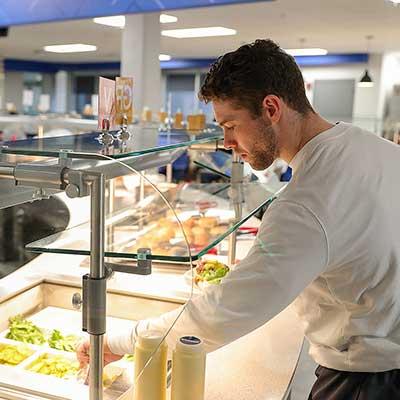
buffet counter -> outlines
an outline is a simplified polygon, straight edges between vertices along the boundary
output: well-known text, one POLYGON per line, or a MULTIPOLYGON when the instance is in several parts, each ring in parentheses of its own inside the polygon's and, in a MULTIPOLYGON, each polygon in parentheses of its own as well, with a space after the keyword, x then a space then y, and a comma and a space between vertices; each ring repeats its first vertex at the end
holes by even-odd
MULTIPOLYGON (((303 341, 303 336, 299 321, 290 306, 264 326, 232 343, 208 355, 207 360, 206 387, 206 400, 280 400, 289 398, 291 382, 299 357, 303 341)), ((25 311, 28 303, 34 308, 34 304, 28 299, 12 303, 20 295, 36 289, 39 285, 43 286, 42 291, 50 293, 51 300, 45 300, 41 307, 52 305, 65 309, 71 309, 71 293, 78 291, 81 284, 81 276, 89 271, 81 266, 86 256, 51 254, 42 254, 12 274, 0 280, 0 307, 4 307, 0 323, 3 331, 6 326, 8 317, 25 311), (11 304, 21 304, 19 309, 11 304)), ((108 282, 108 301, 108 314, 119 318, 132 319, 126 312, 126 303, 136 310, 133 320, 161 314, 182 304, 190 296, 190 287, 183 277, 183 271, 178 268, 164 269, 155 267, 152 275, 144 276, 116 273, 108 282)), ((240 241, 238 255, 240 259, 247 251, 252 241, 240 241)), ((122 400, 132 399, 132 388, 118 398, 122 400)), ((194 295, 198 295, 199 290, 195 288, 194 295)), ((107 329, 114 329, 109 322, 107 329)), ((39 299, 36 306, 43 301, 39 299)), ((28 396, 19 398, 32 398, 28 396)))

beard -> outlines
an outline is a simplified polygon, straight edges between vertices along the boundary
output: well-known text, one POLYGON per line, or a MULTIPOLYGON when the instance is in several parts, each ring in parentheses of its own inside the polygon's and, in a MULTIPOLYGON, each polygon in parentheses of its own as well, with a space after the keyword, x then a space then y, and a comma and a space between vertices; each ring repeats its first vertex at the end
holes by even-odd
POLYGON ((263 170, 269 167, 274 161, 278 156, 278 149, 276 132, 269 121, 267 122, 262 117, 258 118, 257 117, 256 126, 257 133, 256 137, 259 138, 255 141, 250 153, 246 161, 247 161, 254 170, 263 170))

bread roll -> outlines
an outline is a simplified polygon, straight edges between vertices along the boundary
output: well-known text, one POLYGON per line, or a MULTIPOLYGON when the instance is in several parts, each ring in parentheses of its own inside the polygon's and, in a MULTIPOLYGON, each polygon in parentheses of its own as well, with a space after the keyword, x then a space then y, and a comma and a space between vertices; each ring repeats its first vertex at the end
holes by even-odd
POLYGON ((210 228, 215 227, 218 223, 218 219, 215 217, 202 217, 197 221, 197 225, 200 227, 205 228, 210 228))
POLYGON ((191 232, 193 236, 194 245, 199 246, 206 246, 208 243, 209 239, 209 235, 206 229, 205 229, 201 227, 194 227, 191 232))

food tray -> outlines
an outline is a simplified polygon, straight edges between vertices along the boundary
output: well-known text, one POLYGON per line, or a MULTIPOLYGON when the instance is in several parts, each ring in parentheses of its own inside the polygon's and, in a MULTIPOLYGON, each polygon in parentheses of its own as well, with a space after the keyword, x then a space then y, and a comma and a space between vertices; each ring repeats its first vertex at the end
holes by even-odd
MULTIPOLYGON (((24 346, 33 353, 16 366, 0 365, 0 386, 16 389, 20 392, 32 395, 40 396, 40 398, 73 400, 77 399, 81 400, 89 399, 88 386, 84 384, 87 371, 82 371, 67 377, 61 378, 32 371, 28 368, 44 355, 61 356, 66 359, 77 362, 76 353, 68 352, 51 348, 45 343, 41 345, 29 344, 6 338, 8 329, 0 333, 0 345, 24 346)), ((58 329, 64 334, 72 334, 83 337, 83 333, 79 331, 81 316, 80 312, 52 307, 47 307, 28 319, 44 330, 58 329)), ((108 385, 104 392, 104 400, 118 399, 132 385, 133 377, 133 362, 122 360, 106 366, 104 371, 108 385)), ((126 326, 127 321, 111 318, 116 327, 126 326)))

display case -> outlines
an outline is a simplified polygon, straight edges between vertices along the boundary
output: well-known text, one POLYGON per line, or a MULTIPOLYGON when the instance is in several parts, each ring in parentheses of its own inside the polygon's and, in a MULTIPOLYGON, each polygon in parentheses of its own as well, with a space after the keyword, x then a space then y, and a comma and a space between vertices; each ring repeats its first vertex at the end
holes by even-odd
MULTIPOLYGON (((90 198, 90 206, 87 215, 87 220, 64 231, 27 245, 31 251, 46 253, 85 256, 80 265, 89 268, 89 273, 83 275, 82 283, 83 293, 74 297, 74 306, 83 306, 83 328, 90 336, 92 350, 89 373, 89 399, 103 399, 103 369, 100 355, 106 322, 106 281, 110 278, 112 270, 136 274, 150 273, 152 261, 162 262, 165 269, 172 263, 184 269, 190 268, 193 262, 211 251, 217 251, 224 239, 229 237, 228 253, 229 263, 234 264, 237 231, 261 208, 273 201, 275 195, 266 191, 259 204, 248 205, 247 199, 253 197, 253 193, 262 191, 264 187, 255 182, 248 182, 243 179, 243 165, 239 159, 233 158, 231 165, 231 178, 224 183, 214 184, 173 184, 169 182, 154 184, 145 172, 152 168, 169 165, 186 150, 197 151, 217 150, 221 145, 222 133, 214 128, 199 132, 172 131, 161 132, 157 129, 138 126, 121 140, 120 132, 95 132, 84 134, 49 138, 43 137, 5 143, 1 153, 0 177, 9 184, 8 189, 0 199, 2 207, 36 199, 63 192, 71 199, 90 198), (132 191, 132 181, 136 182, 132 191)), ((39 303, 51 307, 56 306, 45 299, 39 303)), ((60 393, 40 394, 52 398, 60 393)), ((14 376, 21 377, 27 372, 22 370, 14 376)), ((159 310, 166 311, 164 301, 159 310)), ((135 319, 130 314, 124 318, 135 319)), ((23 314, 31 314, 24 308, 23 314)), ((175 308, 180 302, 173 302, 175 308)))
MULTIPOLYGON (((32 251, 45 253, 40 260, 46 267, 45 272, 33 260, 30 278, 11 280, 0 286, 2 317, 0 323, 0 353, 2 344, 16 346, 7 335, 8 328, 7 318, 20 314, 29 317, 30 321, 46 331, 59 330, 65 335, 81 335, 82 327, 90 336, 92 352, 89 373, 89 388, 76 376, 68 380, 31 372, 47 356, 59 355, 74 360, 72 356, 58 349, 49 349, 47 344, 28 344, 27 357, 15 366, 1 366, 0 398, 33 399, 39 398, 84 399, 131 399, 132 372, 130 364, 125 362, 104 373, 112 378, 103 388, 102 341, 106 324, 123 328, 130 321, 156 316, 180 306, 191 296, 193 285, 184 276, 196 260, 210 252, 224 254, 231 265, 235 263, 236 243, 248 235, 247 227, 252 226, 254 232, 253 215, 274 200, 275 195, 258 183, 243 179, 243 164, 233 156, 230 166, 230 177, 223 182, 207 184, 154 181, 151 170, 164 165, 169 165, 187 150, 199 152, 220 149, 222 133, 213 129, 200 132, 171 131, 161 132, 154 128, 136 127, 127 140, 121 141, 117 132, 106 132, 113 137, 106 142, 99 132, 64 137, 31 139, 6 143, 1 153, 0 183, 7 182, 9 189, 8 194, 0 197, 0 207, 55 195, 67 194, 73 212, 83 211, 84 218, 70 225, 66 230, 29 244, 27 248, 32 251), (130 273, 125 277, 112 274, 112 270, 130 273), (74 310, 73 306, 83 306, 82 312, 74 310)), ((213 365, 228 365, 230 356, 234 358, 241 354, 244 360, 247 347, 252 348, 251 339, 241 346, 240 352, 216 357, 213 365)), ((285 382, 290 381, 301 344, 301 336, 292 342, 294 349, 285 382)), ((209 399, 222 399, 215 381, 209 399)), ((258 348, 271 351, 266 342, 258 348)), ((287 393, 281 384, 280 393, 287 393)), ((291 317, 282 324, 288 324, 291 317)))
POLYGON ((0 140, 21 140, 30 137, 45 137, 66 135, 77 134, 85 132, 93 131, 97 129, 97 120, 82 118, 78 116, 59 114, 40 114, 36 115, 0 115, 0 131, 3 132, 3 138, 0 140))

